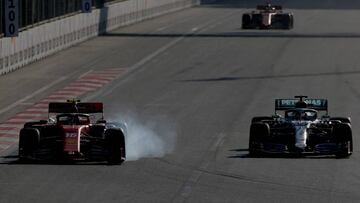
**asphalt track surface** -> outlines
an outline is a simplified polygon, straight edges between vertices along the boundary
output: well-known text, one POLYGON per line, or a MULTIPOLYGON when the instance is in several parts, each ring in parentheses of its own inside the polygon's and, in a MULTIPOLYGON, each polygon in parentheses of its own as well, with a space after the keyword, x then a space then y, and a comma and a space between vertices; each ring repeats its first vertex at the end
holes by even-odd
MULTIPOLYGON (((78 45, 7 75, 0 77, 1 105, 0 121, 4 122, 35 103, 67 85, 89 71, 99 71, 115 68, 127 69, 125 73, 96 91, 83 95, 81 99, 104 101, 107 117, 115 119, 129 116, 136 117, 136 122, 151 125, 142 132, 146 137, 149 128, 166 147, 164 156, 157 154, 135 160, 130 160, 119 166, 109 166, 105 164, 21 164, 16 161, 16 145, 2 154, 0 169, 0 202, 358 202, 360 198, 359 152, 360 100, 360 28, 358 24, 360 4, 356 1, 289 1, 282 1, 295 15, 295 27, 292 31, 240 30, 241 15, 261 1, 238 1, 222 1, 178 12, 114 31, 78 45), (330 114, 335 116, 351 116, 354 136, 354 154, 348 159, 336 159, 332 157, 283 158, 252 158, 247 156, 249 127, 252 116, 273 114, 275 98, 288 98, 297 94, 308 95, 312 97, 329 99, 330 114)), ((127 148, 138 150, 147 145, 141 141, 127 148)))

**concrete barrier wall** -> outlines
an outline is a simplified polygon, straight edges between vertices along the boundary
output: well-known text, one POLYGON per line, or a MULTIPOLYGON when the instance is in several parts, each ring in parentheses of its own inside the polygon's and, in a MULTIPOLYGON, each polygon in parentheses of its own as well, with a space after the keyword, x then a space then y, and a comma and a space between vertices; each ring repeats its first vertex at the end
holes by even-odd
POLYGON ((167 13, 197 5, 199 0, 129 0, 126 1, 110 4, 100 9, 95 9, 90 13, 81 13, 40 25, 24 31, 20 32, 18 38, 0 38, 0 75, 6 74, 23 66, 71 46, 110 30, 167 13))

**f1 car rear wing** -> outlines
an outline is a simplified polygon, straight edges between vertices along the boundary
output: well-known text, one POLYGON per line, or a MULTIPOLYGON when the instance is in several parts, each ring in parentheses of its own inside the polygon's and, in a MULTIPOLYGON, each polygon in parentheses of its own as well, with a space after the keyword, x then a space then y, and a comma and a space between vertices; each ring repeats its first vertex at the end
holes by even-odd
MULTIPOLYGON (((328 103, 327 99, 311 99, 305 98, 307 99, 301 99, 300 102, 305 102, 308 108, 320 111, 324 111, 328 112, 328 103)), ((297 105, 299 101, 299 99, 275 99, 275 111, 281 110, 285 110, 297 108, 297 105)))
POLYGON ((103 103, 95 102, 51 102, 53 103, 49 103, 49 113, 103 113, 103 103))
POLYGON ((259 5, 255 8, 258 10, 270 10, 268 9, 282 10, 282 6, 278 5, 269 5, 271 6, 267 5, 259 5))

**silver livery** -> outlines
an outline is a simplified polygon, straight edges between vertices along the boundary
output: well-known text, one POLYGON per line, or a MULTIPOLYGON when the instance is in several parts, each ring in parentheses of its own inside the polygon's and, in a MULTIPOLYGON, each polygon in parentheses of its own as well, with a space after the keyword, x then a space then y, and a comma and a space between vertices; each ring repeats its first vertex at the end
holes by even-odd
POLYGON ((328 113, 328 101, 325 99, 309 99, 305 96, 295 96, 295 99, 275 99, 275 115, 271 116, 253 117, 250 129, 249 149, 250 155, 283 154, 298 154, 335 155, 338 157, 347 157, 351 155, 353 150, 353 144, 351 122, 350 117, 330 117, 328 113), (318 115, 322 112, 322 116, 318 115), (279 113, 280 110, 283 114, 279 113))

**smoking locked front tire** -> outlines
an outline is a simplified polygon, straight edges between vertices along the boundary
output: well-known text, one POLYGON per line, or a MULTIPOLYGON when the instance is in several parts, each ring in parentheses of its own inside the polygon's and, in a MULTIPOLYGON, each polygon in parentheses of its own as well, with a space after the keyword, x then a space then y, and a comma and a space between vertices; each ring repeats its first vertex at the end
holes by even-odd
POLYGON ((126 154, 125 143, 125 139, 124 135, 121 130, 115 129, 109 129, 105 131, 105 137, 107 150, 108 154, 107 159, 109 164, 121 164, 124 160, 125 162, 126 154))

